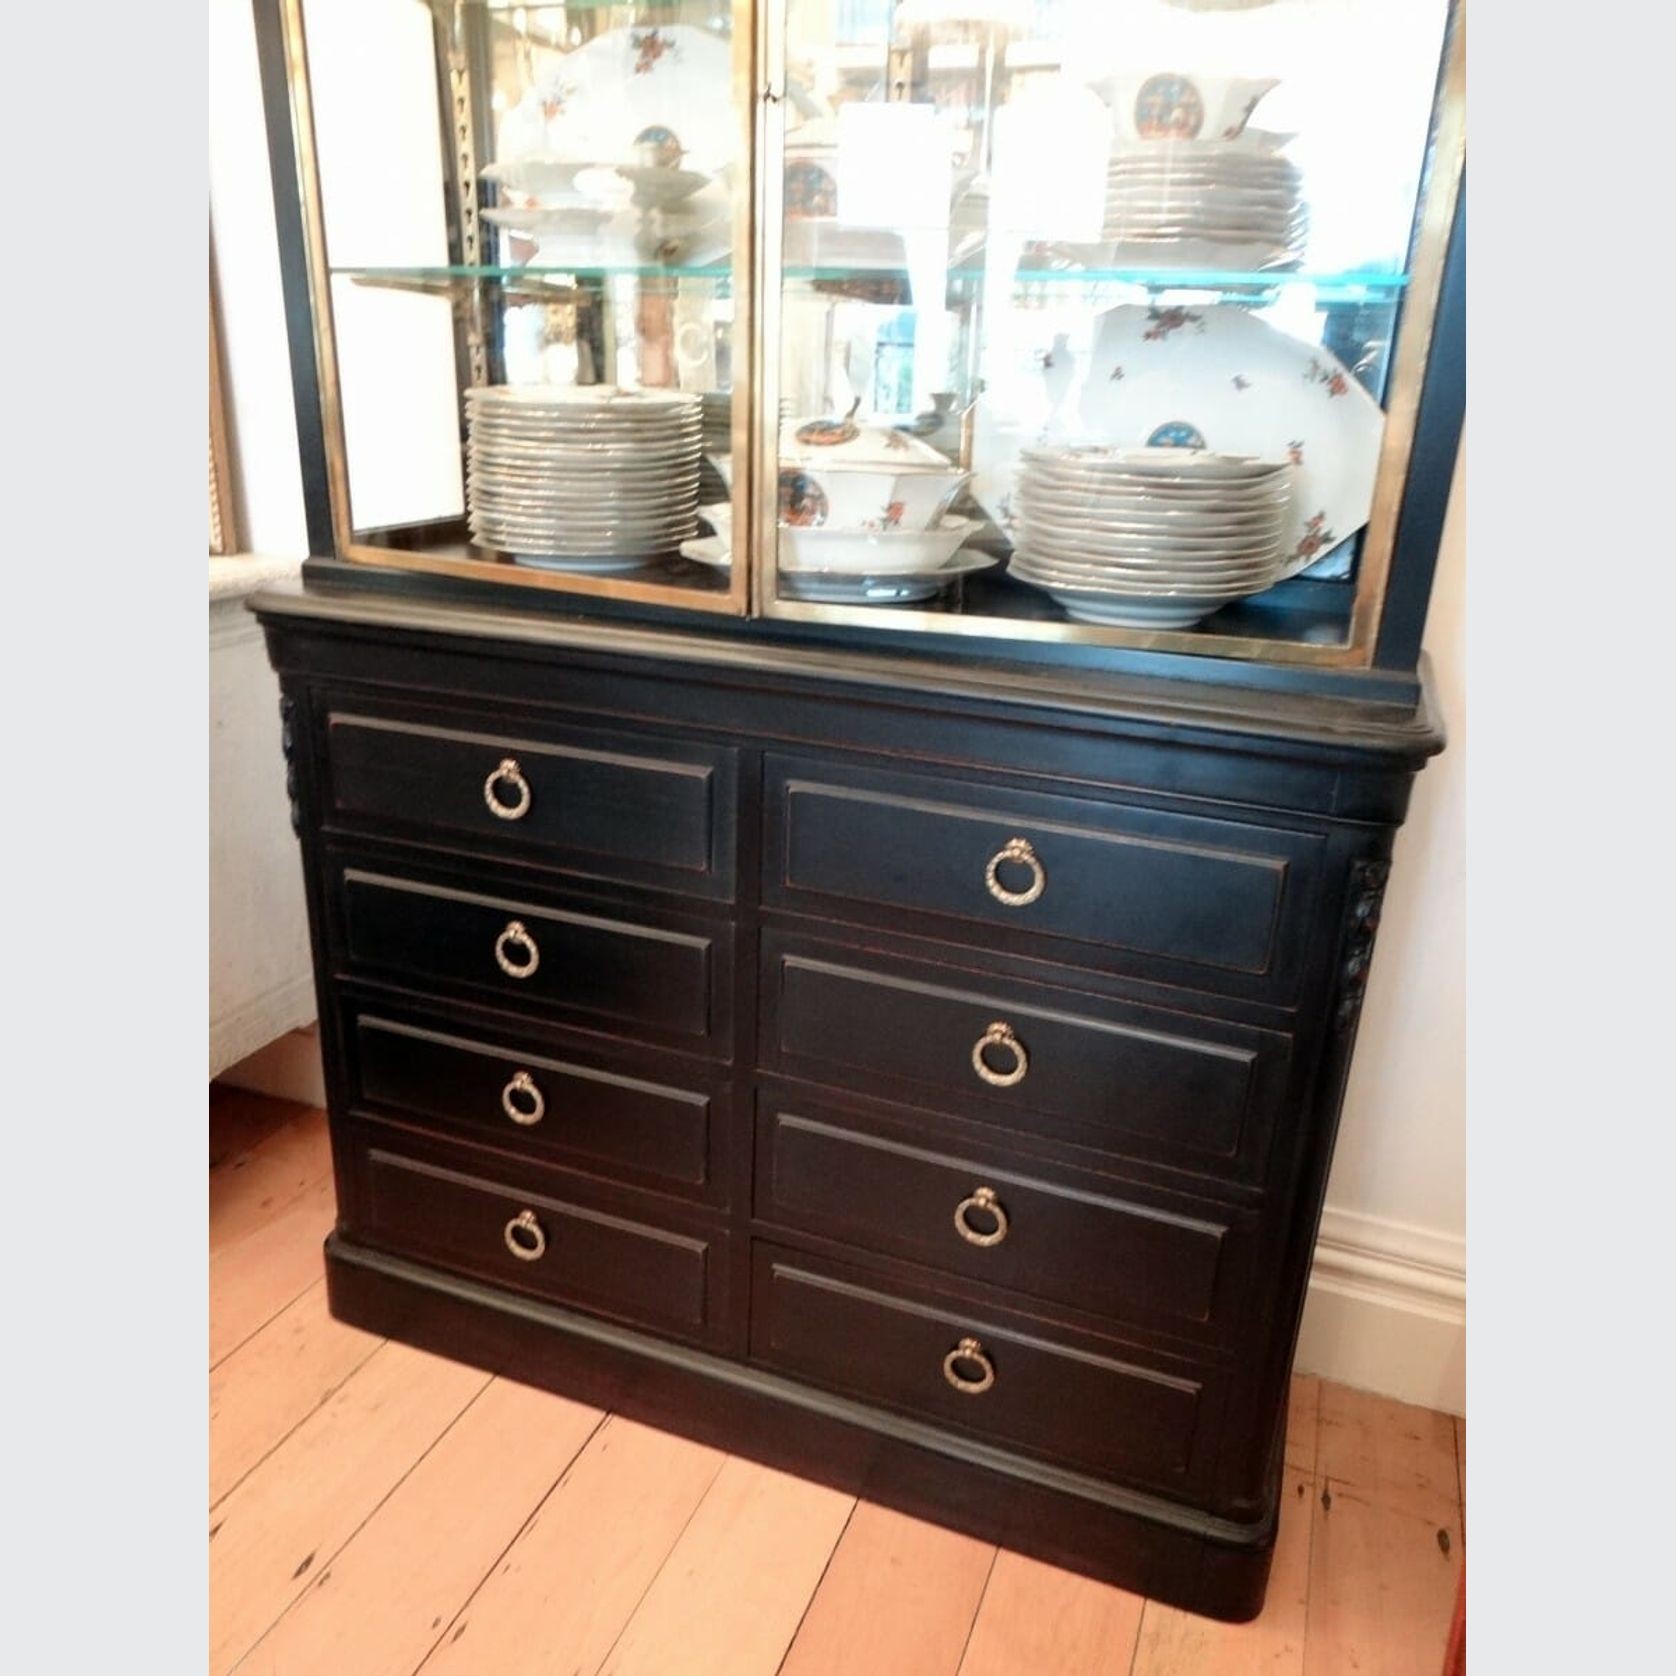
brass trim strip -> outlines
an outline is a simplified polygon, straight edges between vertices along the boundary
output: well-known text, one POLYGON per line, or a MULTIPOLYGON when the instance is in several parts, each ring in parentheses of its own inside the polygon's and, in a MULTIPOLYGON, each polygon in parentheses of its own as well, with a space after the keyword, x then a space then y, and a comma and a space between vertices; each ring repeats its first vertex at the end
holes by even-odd
POLYGON ((208 461, 209 549, 211 555, 226 555, 239 551, 232 474, 233 465, 226 405, 226 388, 221 357, 213 259, 209 265, 209 285, 207 293, 208 335, 208 461))
POLYGON ((334 539, 338 552, 347 557, 352 548, 346 456, 328 264, 302 0, 283 0, 282 17, 296 169, 301 193, 307 264, 314 306, 311 310, 334 539))
POLYGON ((1384 437, 1373 505, 1364 536, 1349 640, 1363 666, 1371 664, 1383 612, 1425 376, 1429 363, 1441 293, 1443 270, 1465 162, 1465 56, 1466 0, 1456 0, 1451 9, 1433 141, 1432 175, 1426 190, 1406 302, 1402 305, 1396 355, 1389 383, 1384 437))
MULTIPOLYGON (((734 237, 731 286, 734 314, 730 345, 730 414, 733 481, 730 499, 733 530, 749 532, 756 474, 754 470, 755 381, 762 343, 756 305, 759 286, 757 259, 757 183, 762 170, 756 146, 759 101, 756 97, 759 56, 755 0, 731 0, 733 96, 741 158, 733 176, 734 237), (741 403, 739 392, 747 392, 752 399, 741 403)), ((727 598, 733 614, 748 615, 751 609, 751 581, 748 542, 744 553, 733 543, 727 598)), ((683 604, 690 590, 669 590, 683 604)))
MULTIPOLYGON (((753 99, 757 172, 755 199, 757 278, 755 301, 759 331, 752 389, 754 490, 747 520, 737 527, 748 533, 744 554, 735 543, 735 564, 744 558, 750 570, 752 608, 758 616, 778 616, 777 585, 778 468, 784 228, 784 145, 786 82, 785 0, 763 0, 757 12, 756 41, 761 76, 753 99)), ((817 607, 812 620, 826 620, 817 607)))
POLYGON ((1201 654, 1264 662, 1282 662, 1325 667, 1365 667, 1368 661, 1357 656, 1357 648, 1344 644, 1280 640, 1207 633, 1202 631, 1129 629, 1064 621, 1038 621, 904 609, 775 600, 763 614, 777 619, 990 639, 1104 645, 1154 651, 1201 654))

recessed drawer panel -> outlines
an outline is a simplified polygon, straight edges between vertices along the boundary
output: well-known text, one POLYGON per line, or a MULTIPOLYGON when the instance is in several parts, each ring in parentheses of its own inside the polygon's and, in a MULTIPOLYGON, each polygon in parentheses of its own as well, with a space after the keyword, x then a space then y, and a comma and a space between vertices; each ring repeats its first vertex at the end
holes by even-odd
POLYGON ((440 984, 491 995, 498 1003, 564 1017, 616 1021, 648 1030, 687 1048, 718 1043, 722 1026, 719 988, 727 983, 726 926, 703 932, 541 905, 518 897, 481 893, 348 866, 341 871, 340 896, 345 952, 353 968, 372 976, 386 976, 405 986, 440 984))
POLYGON ((938 778, 770 759, 767 767, 769 823, 765 900, 790 908, 901 924, 902 914, 938 920, 935 934, 994 943, 997 935, 1055 958, 1102 969, 1155 968, 1164 976, 1253 995, 1289 997, 1295 986, 1323 843, 1319 836, 1225 820, 1184 816, 1106 801, 1046 796, 938 778))
POLYGON ((1201 1215, 1164 1207, 1199 1202, 1131 1187, 1121 1191, 1046 1165, 1000 1166, 995 1146, 956 1150, 959 1144, 860 1119, 803 1100, 765 1097, 759 1120, 756 1215, 767 1221, 935 1267, 940 1271, 1099 1315, 1179 1327, 1225 1325, 1236 1301, 1231 1257, 1243 1240, 1226 1211, 1201 1206, 1201 1215))
POLYGON ((677 1232, 528 1190, 493 1175, 481 1175, 375 1146, 366 1146, 359 1163, 362 1180, 358 1234, 372 1243, 579 1307, 689 1338, 711 1337, 715 1313, 711 1301, 721 1265, 713 1249, 715 1238, 677 1232))
POLYGON ((349 1022, 358 1100, 372 1110, 459 1127, 501 1147, 691 1195, 703 1193, 710 1186, 711 1095, 515 1046, 497 1045, 355 1010, 349 1022))
POLYGON ((646 883, 715 899, 733 896, 735 754, 724 748, 644 741, 631 736, 575 729, 536 739, 519 732, 474 731, 345 710, 331 711, 325 729, 330 809, 334 817, 434 837, 464 837, 485 853, 542 860, 582 874, 646 883))
POLYGON ((1106 1150, 1249 1180, 1259 1178, 1275 1109, 1284 1091, 1290 1039, 1274 1031, 1037 984, 904 960, 888 960, 771 933, 764 936, 767 1051, 776 1069, 811 1080, 949 1106, 958 1114, 1027 1131, 1043 1128, 1106 1150))
POLYGON ((757 1361, 841 1392, 1093 1472, 1167 1483, 1189 1475, 1207 1404, 1205 1382, 1190 1363, 1156 1364, 1150 1354, 1116 1343, 1069 1342, 1036 1333, 1026 1319, 930 1293, 906 1295, 862 1270, 758 1244, 754 1253, 750 1348, 757 1361))

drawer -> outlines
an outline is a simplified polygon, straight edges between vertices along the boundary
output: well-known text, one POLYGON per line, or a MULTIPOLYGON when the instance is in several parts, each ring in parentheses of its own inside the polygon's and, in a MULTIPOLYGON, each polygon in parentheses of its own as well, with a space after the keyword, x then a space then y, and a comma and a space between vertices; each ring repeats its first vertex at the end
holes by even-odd
POLYGON ((492 997, 496 1004, 603 1028, 624 1026, 687 1050, 728 1050, 731 928, 636 910, 632 919, 490 889, 480 891, 348 863, 333 869, 341 951, 352 973, 422 988, 438 987, 492 997))
POLYGON ((1167 1485, 1182 1485, 1208 1455, 1222 1379, 1216 1371, 1112 1341, 1048 1334, 1026 1316, 929 1292, 908 1293, 866 1271, 758 1243, 754 1248, 750 1340, 754 1360, 830 1389, 1093 1473, 1167 1485))
POLYGON ((509 1160, 457 1149, 448 1163, 442 1154, 417 1155, 371 1140, 359 1146, 356 1237, 395 1253, 431 1262, 560 1303, 688 1339, 711 1340, 717 1338, 726 1265, 720 1248, 724 1235, 680 1231, 597 1209, 521 1185, 509 1160))
POLYGON ((1108 801, 1040 795, 925 775, 837 767, 772 757, 766 762, 768 823, 764 897, 770 905, 847 919, 864 918, 909 931, 972 941, 1099 969, 1133 970, 1168 981, 1224 988, 1252 998, 1291 999, 1297 987, 1326 842, 1318 835, 1228 820, 1186 816, 1108 801))
POLYGON ((344 1030, 356 1109, 453 1128, 494 1146, 596 1173, 693 1197, 713 1196, 720 1188, 712 1172, 713 1099, 706 1087, 683 1087, 507 1041, 482 1041, 351 1005, 345 1008, 344 1030))
POLYGON ((468 846, 487 854, 543 862, 583 875, 641 883, 708 898, 729 899, 735 894, 736 758, 733 750, 595 731, 453 726, 335 707, 327 711, 324 727, 328 820, 468 846))
POLYGON ((789 1093, 761 1096, 757 1133, 756 1216, 780 1226, 931 1266, 943 1273, 1097 1315, 1184 1330, 1232 1332, 1250 1273, 1251 1217, 1180 1195, 1083 1175, 1043 1162, 1007 1162, 1004 1147, 939 1138, 937 1129, 862 1118, 789 1093))
POLYGON ((1290 1060, 1290 1037, 1252 1026, 949 966, 873 955, 773 932, 763 935, 764 1053, 770 1068, 816 1082, 938 1106, 975 1120, 1055 1134, 1106 1151, 1251 1183, 1260 1182, 1276 1111, 1284 1096, 1290 1060))

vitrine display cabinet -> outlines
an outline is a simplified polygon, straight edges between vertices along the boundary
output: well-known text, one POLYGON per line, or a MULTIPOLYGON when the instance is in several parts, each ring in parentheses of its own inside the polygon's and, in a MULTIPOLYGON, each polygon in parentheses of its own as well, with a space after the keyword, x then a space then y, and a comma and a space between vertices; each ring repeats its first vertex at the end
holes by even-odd
POLYGON ((1260 1610, 1274 1541, 1291 1361, 1393 841, 1416 774, 1444 742, 1419 647, 1464 410, 1463 10, 1442 0, 752 0, 512 7, 493 0, 256 0, 311 547, 301 584, 256 597, 282 690, 285 764, 307 887, 339 1209, 324 1261, 340 1318, 666 1427, 1212 1616, 1260 1610))

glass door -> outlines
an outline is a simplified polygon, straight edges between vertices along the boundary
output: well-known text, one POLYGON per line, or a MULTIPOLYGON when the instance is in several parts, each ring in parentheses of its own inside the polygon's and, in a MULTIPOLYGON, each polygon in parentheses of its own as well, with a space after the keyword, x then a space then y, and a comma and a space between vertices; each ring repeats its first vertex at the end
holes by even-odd
POLYGON ((637 4, 514 5, 502 0, 285 0, 299 166, 305 188, 324 419, 338 551, 352 560, 669 605, 742 613, 749 603, 744 567, 714 561, 713 544, 744 516, 752 335, 750 288, 753 10, 747 0, 644 0, 637 4))
POLYGON ((1370 661, 1462 157, 1462 54, 1451 0, 776 0, 762 34, 770 96, 764 141, 762 426, 757 607, 768 615, 940 632, 1100 642, 1344 665, 1370 661))

